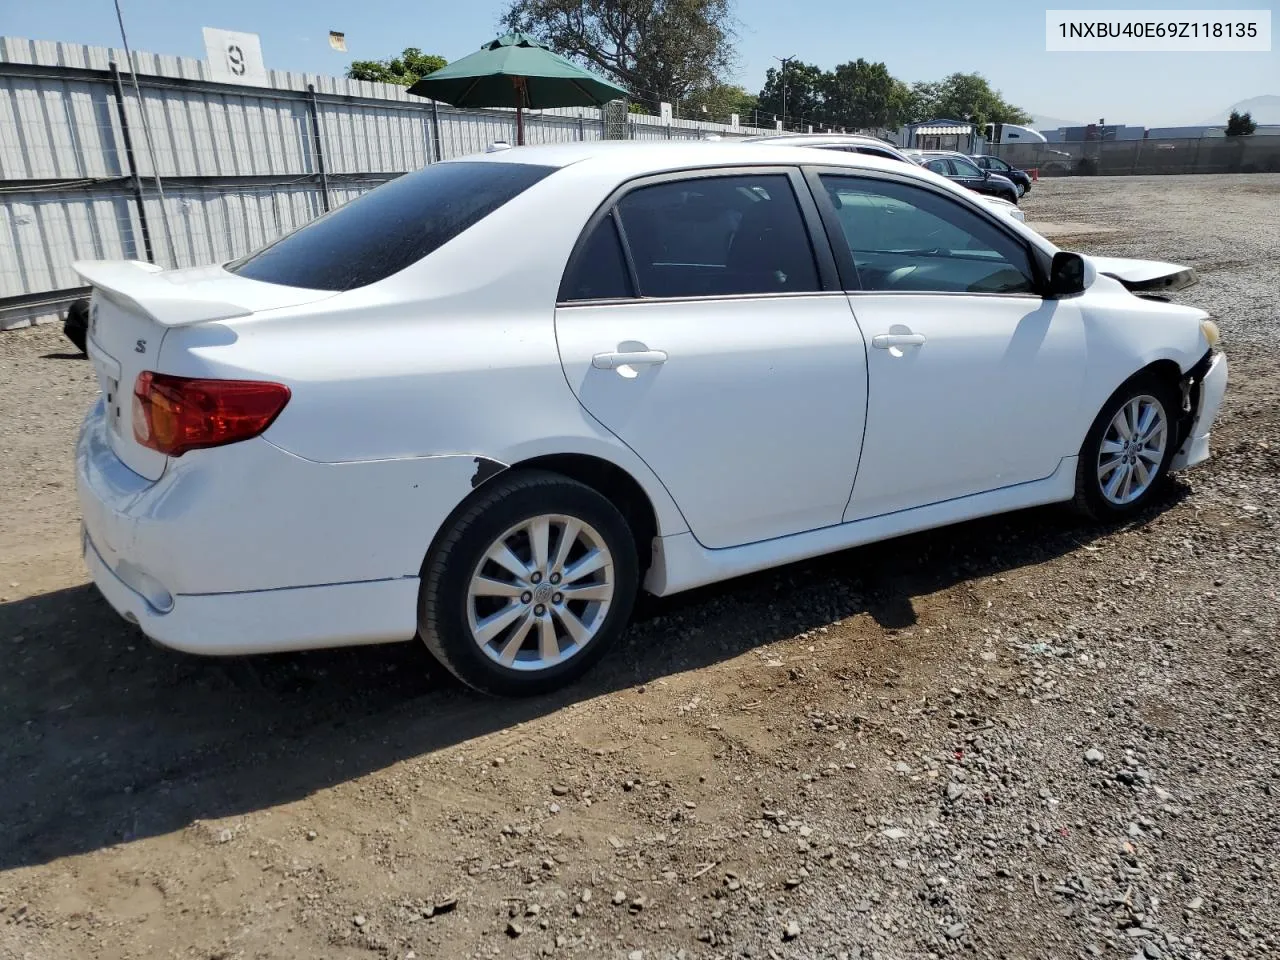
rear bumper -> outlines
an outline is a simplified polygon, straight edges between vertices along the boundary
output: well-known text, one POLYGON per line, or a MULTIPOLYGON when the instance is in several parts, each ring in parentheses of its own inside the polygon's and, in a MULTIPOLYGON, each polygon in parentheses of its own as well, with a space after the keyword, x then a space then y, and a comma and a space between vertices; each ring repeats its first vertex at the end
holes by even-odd
POLYGON ((102 402, 87 415, 76 450, 77 487, 83 520, 85 563, 110 605, 160 644, 199 654, 239 654, 406 640, 416 634, 419 569, 440 524, 472 488, 476 458, 463 455, 338 464, 314 463, 286 453, 262 438, 213 450, 195 451, 171 463, 157 482, 137 475, 116 457, 107 439, 102 402))
POLYGON ((1206 372, 1200 382, 1198 405, 1190 431, 1185 442, 1170 464, 1170 470, 1185 470, 1198 464, 1209 458, 1211 430, 1221 407, 1228 379, 1228 366, 1225 354, 1220 352, 1214 355, 1206 372))
POLYGON ((239 655, 401 641, 415 637, 418 578, 206 595, 177 595, 168 611, 162 612, 109 568, 87 534, 84 538, 84 560, 97 588, 110 605, 127 620, 138 625, 147 636, 162 646, 199 655, 239 655))

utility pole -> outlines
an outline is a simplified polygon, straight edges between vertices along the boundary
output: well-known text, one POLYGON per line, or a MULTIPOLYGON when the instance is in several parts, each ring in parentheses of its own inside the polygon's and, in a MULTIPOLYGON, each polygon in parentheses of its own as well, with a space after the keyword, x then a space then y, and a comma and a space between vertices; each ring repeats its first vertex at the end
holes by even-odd
POLYGON ((787 99, 788 93, 786 75, 786 69, 788 64, 797 58, 794 55, 782 58, 775 57, 781 64, 781 69, 780 80, 782 88, 782 126, 784 133, 786 130, 787 99))

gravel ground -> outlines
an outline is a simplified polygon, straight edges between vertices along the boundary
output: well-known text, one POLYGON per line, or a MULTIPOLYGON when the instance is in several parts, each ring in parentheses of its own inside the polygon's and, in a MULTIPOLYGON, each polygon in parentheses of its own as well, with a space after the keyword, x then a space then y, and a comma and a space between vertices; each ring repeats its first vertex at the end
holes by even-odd
POLYGON ((211 662, 157 650, 118 620, 86 583, 79 557, 69 447, 94 387, 86 362, 66 357, 59 331, 45 327, 0 336, 0 737, 0 958, 513 957, 649 958, 1256 957, 1279 952, 1280 704, 1276 642, 1280 634, 1280 410, 1280 176, 1046 180, 1023 203, 1031 220, 1054 223, 1064 246, 1194 264, 1204 279, 1180 298, 1214 312, 1232 355, 1232 380, 1210 464, 1171 483, 1167 499, 1134 525, 1098 530, 1051 509, 1025 512, 866 548, 648 605, 623 645, 581 686, 545 701, 492 703, 459 690, 415 645, 211 662))

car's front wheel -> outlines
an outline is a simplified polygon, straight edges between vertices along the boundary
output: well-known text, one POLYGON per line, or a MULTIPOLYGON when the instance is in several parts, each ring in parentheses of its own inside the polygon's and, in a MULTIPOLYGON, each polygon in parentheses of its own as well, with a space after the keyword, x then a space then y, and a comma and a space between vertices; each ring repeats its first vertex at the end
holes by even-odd
POLYGON ((1022 197, 1026 194, 1027 190, 1026 186, 1020 183, 1015 185, 1015 188, 1018 198, 1022 197))
POLYGON ((1177 394, 1169 384, 1153 376, 1142 376, 1132 380, 1113 395, 1097 416, 1083 444, 1078 462, 1076 506, 1099 521, 1124 519, 1142 510, 1156 494, 1167 473, 1175 451, 1177 394))
POLYGON ((536 695, 568 683, 586 671, 626 629, 639 583, 637 551, 632 533, 620 511, 596 490, 557 474, 528 470, 494 478, 441 535, 424 565, 419 611, 420 633, 431 653, 459 679, 482 692, 506 696, 536 695))

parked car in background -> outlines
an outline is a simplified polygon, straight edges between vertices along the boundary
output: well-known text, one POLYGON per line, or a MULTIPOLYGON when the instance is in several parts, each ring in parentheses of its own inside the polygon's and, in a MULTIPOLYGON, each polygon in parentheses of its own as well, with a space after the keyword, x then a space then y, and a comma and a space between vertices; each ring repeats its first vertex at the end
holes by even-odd
POLYGON ((799 146, 861 154, 911 163, 911 159, 901 152, 895 145, 871 136, 858 134, 813 133, 815 134, 784 134, 776 136, 759 136, 746 138, 740 142, 799 146))
MULTIPOLYGON (((102 392, 83 423, 75 455, 84 560, 108 603, 159 643, 200 654, 236 654, 419 639, 460 680, 492 694, 535 694, 571 682, 620 638, 640 589, 661 596, 889 537, 1034 505, 1071 501, 1099 521, 1133 520, 1156 499, 1165 474, 1204 461, 1228 374, 1215 326, 1201 309, 1134 295, 1126 282, 990 209, 975 194, 917 166, 853 153, 754 144, 581 142, 523 147, 432 164, 374 189, 248 256, 220 265, 171 270, 135 261, 79 262, 74 267, 92 290, 86 343, 102 392)), ((1184 267, 1119 260, 1106 269, 1165 294, 1184 267)))
MULTIPOLYGON (((839 134, 819 133, 815 134, 786 134, 773 137, 763 136, 747 138, 739 142, 768 143, 774 145, 790 145, 872 156, 918 166, 918 162, 894 145, 870 136, 854 134, 839 134)), ((1026 217, 1014 201, 992 195, 984 195, 983 200, 1003 214, 1024 222, 1026 217)))
POLYGON ((941 151, 912 151, 906 152, 916 163, 965 187, 981 194, 995 196, 1015 204, 1020 197, 1014 183, 1007 178, 982 169, 966 156, 957 152, 941 151))
POLYGON ((969 157, 979 168, 1004 177, 1013 182, 1018 191, 1020 198, 1030 192, 1032 181, 1030 175, 1025 171, 1015 168, 1002 158, 986 155, 977 155, 969 157))

